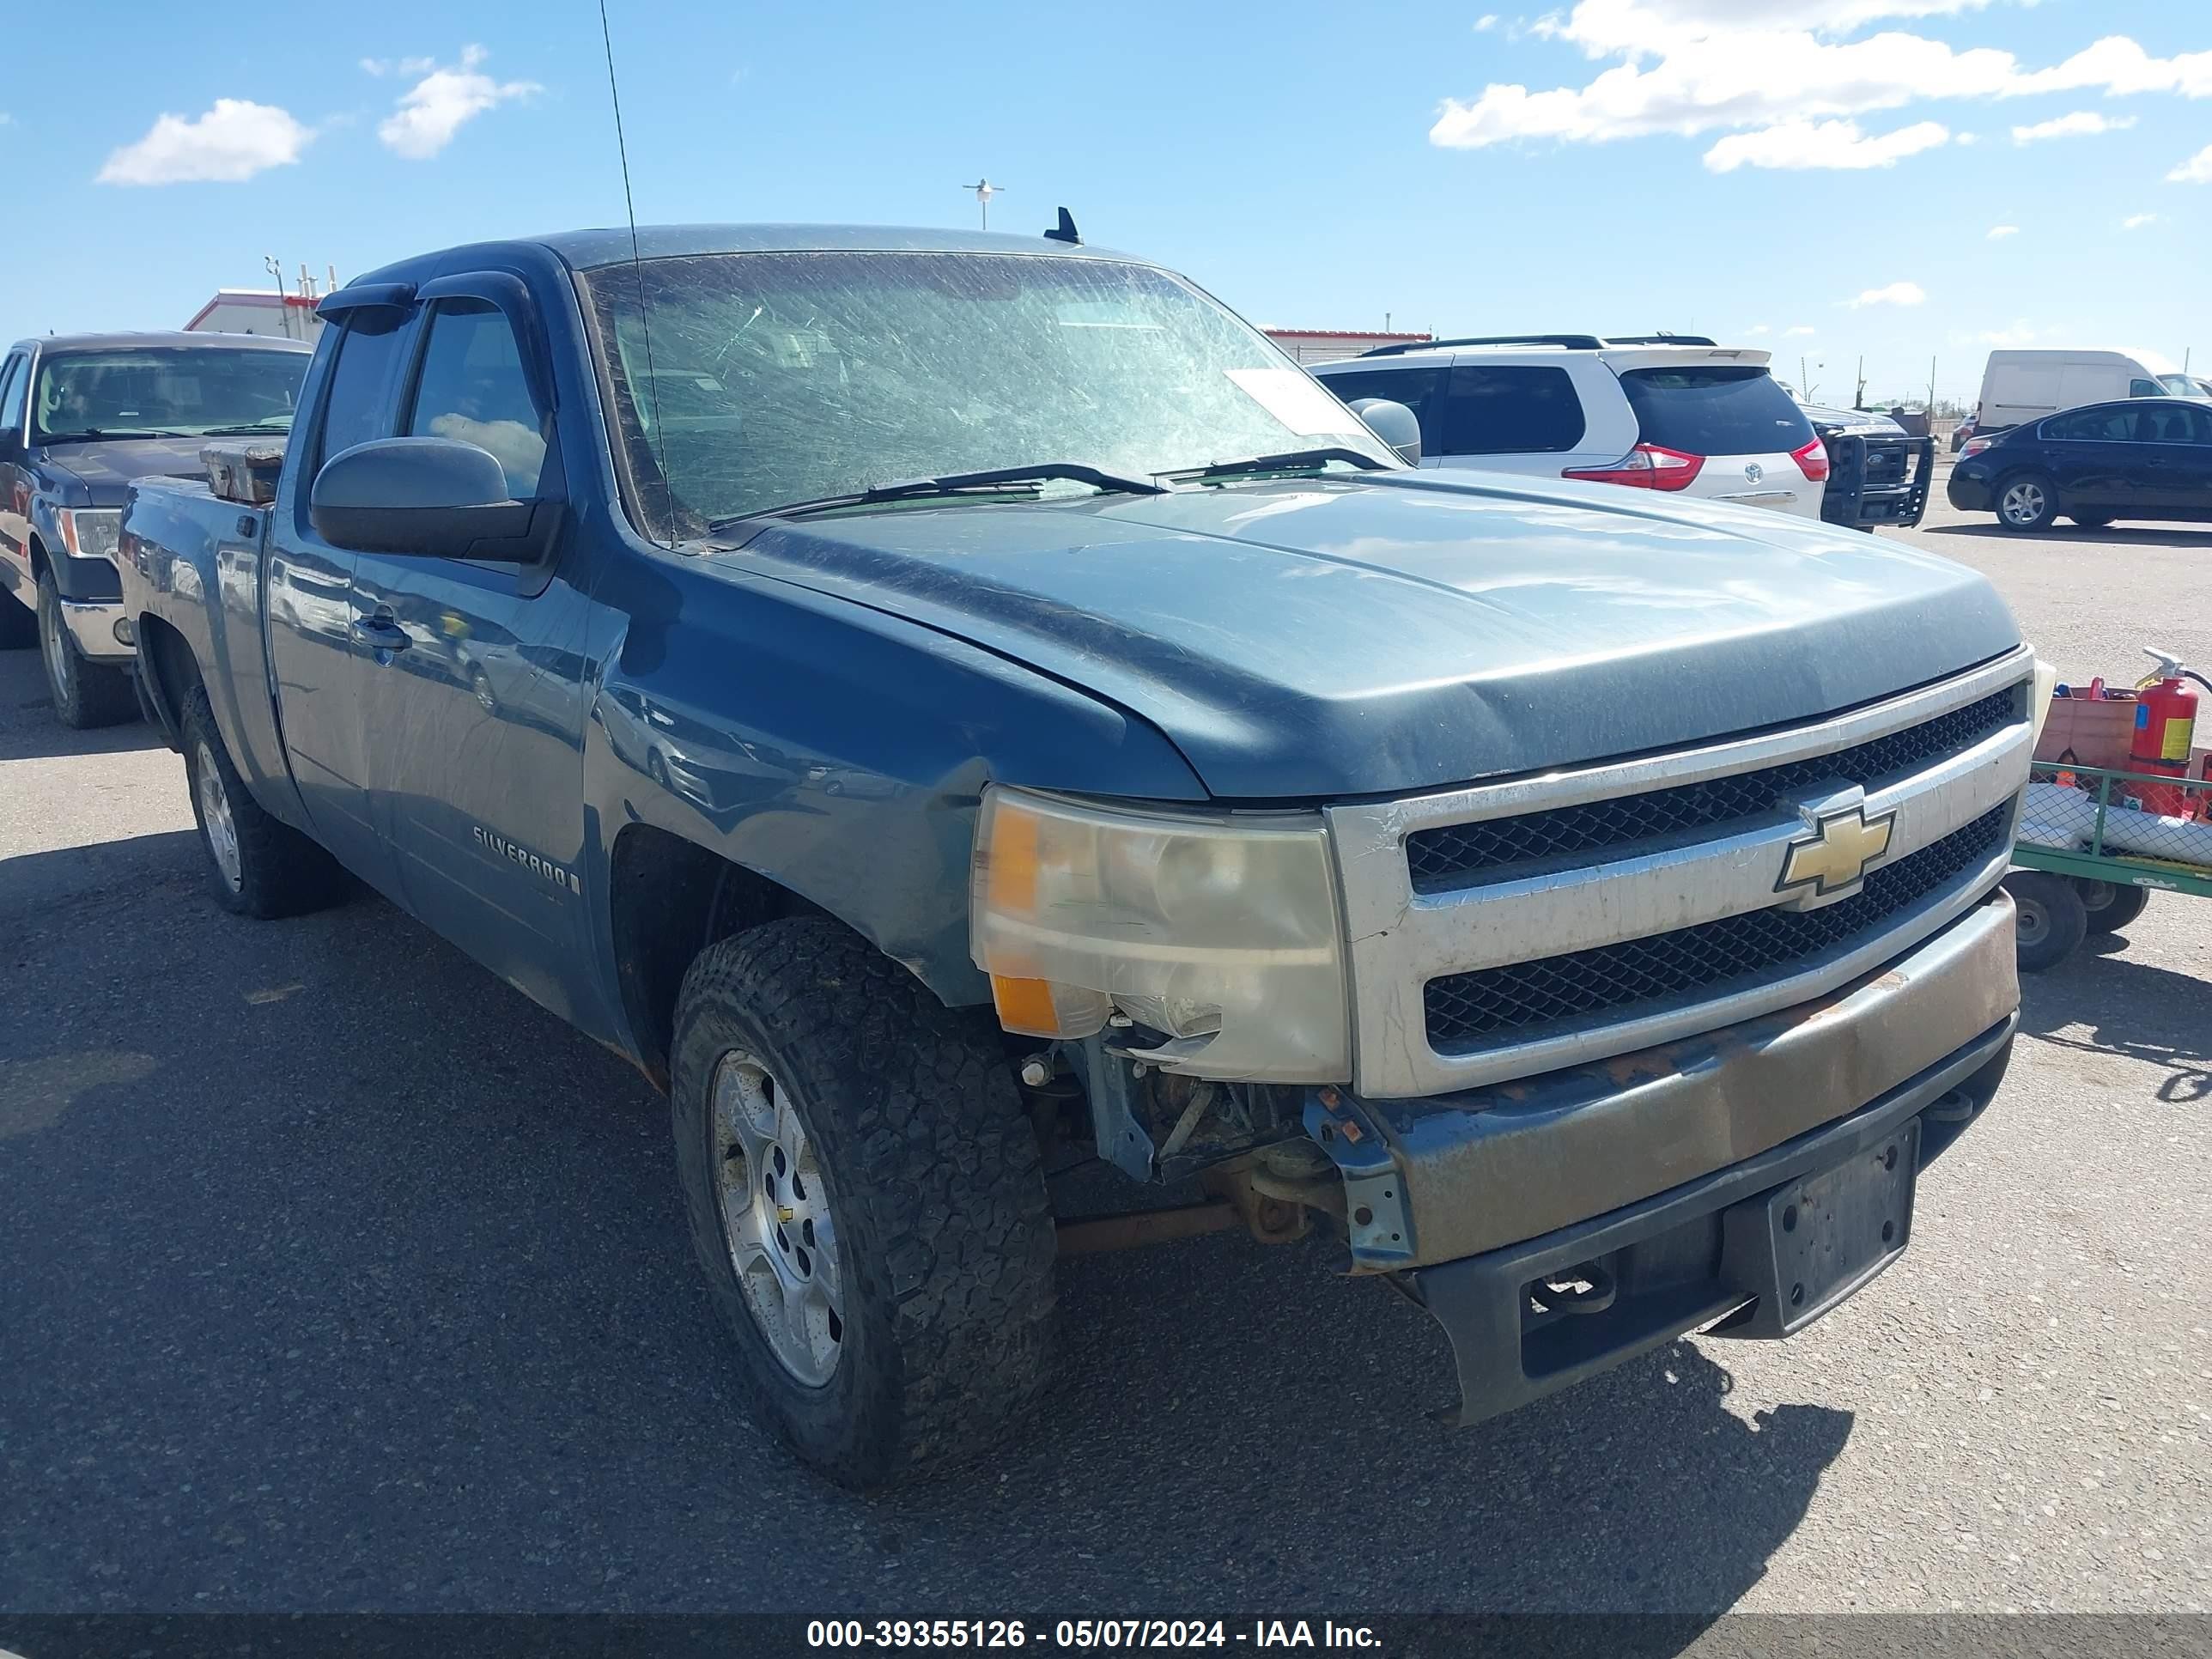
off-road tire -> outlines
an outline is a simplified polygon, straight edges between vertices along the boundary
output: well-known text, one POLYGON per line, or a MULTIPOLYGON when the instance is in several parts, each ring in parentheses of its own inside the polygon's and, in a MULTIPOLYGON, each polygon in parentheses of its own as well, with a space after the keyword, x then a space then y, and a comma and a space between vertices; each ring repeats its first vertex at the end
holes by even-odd
POLYGON ((210 887, 218 903, 233 913, 266 920, 296 915, 328 907, 346 895, 349 884, 343 871, 323 848, 265 811, 255 800, 238 773, 217 730, 205 688, 195 684, 184 702, 181 732, 189 790, 204 851, 207 854, 210 887), (211 764, 235 834, 239 870, 235 881, 224 869, 210 830, 202 774, 211 764))
POLYGON ((1048 1381, 1054 1310, 1054 1234, 1036 1144, 996 1032, 984 1016, 947 1009, 906 970, 833 921, 808 916, 773 921, 707 948, 690 967, 678 999, 672 1064, 672 1113, 678 1169, 695 1245, 717 1308, 738 1346, 744 1389, 763 1419, 803 1460, 842 1486, 866 1488, 989 1448, 1036 1404, 1048 1381), (810 1389, 780 1363, 740 1290, 718 1201, 722 1158, 711 1094, 718 1062, 734 1051, 757 1060, 800 1113, 836 1228, 843 1302, 842 1348, 826 1382, 810 1389))
POLYGON ((56 716, 64 726, 78 730, 98 729, 138 718, 139 710, 130 667, 88 661, 82 657, 62 617, 59 594, 49 573, 40 576, 36 625, 49 692, 56 716))
POLYGON ((2150 896, 2149 890, 2139 886, 2075 878, 2072 883, 2085 908, 2087 932, 2092 935, 2114 935, 2129 926, 2145 909, 2150 896))
POLYGON ((2068 878, 2045 872, 2015 871, 2005 878, 2002 884, 2016 906, 2016 964, 2022 972, 2040 973, 2055 967, 2072 954, 2086 937, 2088 920, 2081 898, 2068 878))
POLYGON ((2058 495, 2053 481, 2046 475, 2030 471, 2013 474, 2000 480, 1993 493, 1993 503, 2000 527, 2015 534, 2033 534, 2047 531, 2060 512, 2058 495), (2036 492, 2040 502, 2033 511, 2017 514, 2008 507, 2008 504, 2014 489, 2036 492))
POLYGON ((21 602, 19 598, 0 596, 0 651, 28 648, 40 643, 38 618, 32 605, 21 602))

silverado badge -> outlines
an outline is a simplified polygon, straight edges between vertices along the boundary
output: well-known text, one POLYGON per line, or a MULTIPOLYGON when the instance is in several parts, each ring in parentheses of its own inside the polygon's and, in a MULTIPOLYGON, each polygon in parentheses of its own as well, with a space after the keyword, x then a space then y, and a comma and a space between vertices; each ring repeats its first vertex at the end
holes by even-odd
POLYGON ((1890 843, 1895 813, 1892 812, 1869 819, 1859 805, 1820 817, 1812 824, 1809 835, 1790 842, 1776 892, 1787 892, 1810 885, 1815 896, 1824 897, 1857 883, 1868 865, 1885 854, 1890 843))

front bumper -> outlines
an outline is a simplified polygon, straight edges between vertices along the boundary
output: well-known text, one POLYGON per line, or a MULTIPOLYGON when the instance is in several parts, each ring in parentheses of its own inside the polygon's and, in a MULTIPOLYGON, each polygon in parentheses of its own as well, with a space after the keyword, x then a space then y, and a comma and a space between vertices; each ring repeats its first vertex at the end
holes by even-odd
POLYGON ((134 647, 118 636, 117 625, 124 621, 124 608, 120 599, 84 601, 61 598, 59 606, 64 623, 81 656, 90 662, 107 664, 131 663, 135 658, 134 647))
POLYGON ((1463 1394, 1459 1420, 1476 1421, 1550 1392, 1755 1301, 1763 1289, 1722 1246, 1725 1211, 1838 1162, 1919 1117, 1918 1161, 1929 1162, 1990 1103, 2008 1057, 2018 1007, 2012 903, 2001 890, 1908 952, 1826 996, 1698 1036, 1552 1075, 1429 1101, 1366 1103, 1330 1090, 1309 1104, 1309 1125, 1343 1174, 1355 1267, 1395 1273, 1444 1327, 1453 1344, 1463 1394), (1614 1287, 1604 1309, 1564 1316, 1531 1308, 1530 1287, 1551 1275, 1591 1266, 1614 1287))
POLYGON ((1880 524, 1905 528, 1918 525, 1924 514, 1936 466, 1933 438, 1906 440, 1839 434, 1824 440, 1832 471, 1822 504, 1822 518, 1846 527, 1870 527, 1880 524))

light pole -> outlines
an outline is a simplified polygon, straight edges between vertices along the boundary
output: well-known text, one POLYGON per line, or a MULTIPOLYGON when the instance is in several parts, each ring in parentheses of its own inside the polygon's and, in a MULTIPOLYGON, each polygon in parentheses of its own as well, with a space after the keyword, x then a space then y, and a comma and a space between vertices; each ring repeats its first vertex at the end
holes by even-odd
POLYGON ((982 228, 988 230, 988 204, 994 196, 1002 192, 1005 187, 992 184, 987 178, 980 178, 976 183, 961 187, 973 192, 978 201, 982 228))

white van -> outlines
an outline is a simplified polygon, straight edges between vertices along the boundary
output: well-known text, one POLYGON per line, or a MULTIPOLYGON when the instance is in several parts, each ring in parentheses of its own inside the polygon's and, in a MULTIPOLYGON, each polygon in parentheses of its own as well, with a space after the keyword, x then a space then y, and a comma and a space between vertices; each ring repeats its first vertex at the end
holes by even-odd
POLYGON ((1985 433, 2039 419, 2062 410, 2135 397, 2199 397, 2199 387, 2172 362, 2153 351, 2116 349, 1995 349, 1990 355, 1982 386, 1976 430, 1985 433))

